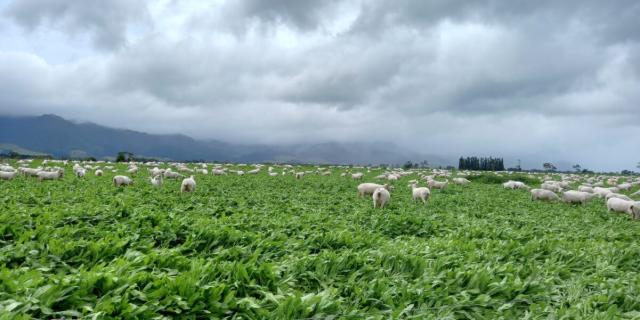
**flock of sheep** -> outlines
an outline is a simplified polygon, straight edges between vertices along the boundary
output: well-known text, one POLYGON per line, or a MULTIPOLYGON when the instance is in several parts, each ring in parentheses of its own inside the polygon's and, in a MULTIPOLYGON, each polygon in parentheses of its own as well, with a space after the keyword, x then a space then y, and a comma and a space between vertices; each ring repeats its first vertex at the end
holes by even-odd
MULTIPOLYGON (((640 178, 601 175, 597 176, 590 176, 574 174, 528 174, 532 177, 540 178, 544 181, 539 188, 532 189, 523 182, 510 180, 502 185, 506 189, 530 189, 531 200, 562 201, 569 203, 579 203, 583 204, 596 197, 604 199, 607 210, 626 213, 636 219, 640 218, 640 201, 635 201, 630 197, 640 197, 640 191, 627 195, 621 193, 640 185, 640 178), (578 190, 569 190, 571 185, 579 184, 578 190)), ((383 208, 390 200, 394 187, 390 184, 406 176, 415 175, 416 179, 410 180, 408 186, 411 190, 413 200, 427 204, 433 189, 445 189, 449 183, 449 178, 454 184, 465 185, 472 182, 466 178, 481 173, 472 171, 460 171, 455 178, 452 172, 447 170, 404 170, 400 169, 386 170, 380 168, 335 166, 325 167, 316 166, 315 170, 305 171, 298 171, 299 167, 287 164, 268 166, 266 171, 269 176, 291 175, 300 180, 306 175, 315 174, 324 176, 331 175, 333 170, 341 170, 340 176, 358 180, 364 179, 366 172, 383 171, 373 179, 388 181, 383 184, 370 182, 362 183, 357 186, 358 197, 371 196, 374 208, 383 208), (419 181, 424 181, 427 186, 419 186, 419 181)), ((253 169, 246 171, 238 169, 247 165, 214 164, 202 163, 192 164, 192 168, 183 163, 169 163, 159 162, 137 163, 130 162, 125 175, 115 175, 112 179, 114 187, 131 186, 135 181, 129 176, 136 176, 144 165, 149 174, 149 183, 156 187, 162 186, 164 179, 183 179, 179 192, 193 192, 197 189, 194 175, 259 174, 266 165, 256 164, 253 169)), ((103 176, 105 171, 120 172, 112 163, 102 161, 88 162, 53 160, 44 160, 41 166, 34 168, 29 167, 32 160, 18 160, 16 168, 8 164, 0 164, 0 180, 10 180, 20 174, 37 178, 39 181, 60 179, 64 177, 65 167, 72 164, 72 171, 77 178, 84 178, 89 170, 96 176, 103 176)), ((498 176, 514 174, 511 172, 494 172, 498 176)))
POLYGON ((640 178, 636 178, 635 180, 619 176, 597 176, 586 177, 578 175, 561 175, 561 181, 549 180, 547 176, 539 188, 532 189, 524 183, 517 181, 508 181, 503 184, 504 188, 509 189, 530 189, 531 196, 531 200, 562 201, 569 203, 577 203, 584 204, 594 198, 604 199, 605 204, 608 211, 625 213, 636 219, 640 219, 640 201, 635 201, 630 197, 640 197, 640 190, 628 196, 619 192, 624 191, 630 191, 631 189, 640 185, 640 178), (580 184, 577 190, 568 190, 573 183, 580 184), (628 181, 621 182, 623 179, 628 181), (562 194, 559 197, 557 193, 562 194))

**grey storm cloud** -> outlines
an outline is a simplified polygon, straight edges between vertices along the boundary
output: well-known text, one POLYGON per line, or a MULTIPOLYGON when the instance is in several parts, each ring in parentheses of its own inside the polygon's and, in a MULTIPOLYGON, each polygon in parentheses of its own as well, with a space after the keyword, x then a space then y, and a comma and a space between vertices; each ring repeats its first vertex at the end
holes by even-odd
POLYGON ((241 142, 283 143, 378 140, 387 141, 428 153, 458 156, 462 154, 492 154, 538 161, 543 157, 583 162, 584 167, 623 168, 640 160, 640 152, 631 137, 640 133, 640 4, 634 1, 409 1, 302 1, 294 0, 194 1, 47 1, 25 0, 0 3, 0 31, 1 38, 9 40, 0 45, 0 112, 14 114, 56 113, 69 118, 158 133, 180 132, 199 137, 241 142), (74 50, 76 38, 87 36, 93 45, 80 55, 74 50), (50 55, 74 51, 63 63, 50 55))
POLYGON ((89 35, 97 47, 110 49, 118 47, 126 43, 126 34, 129 24, 143 22, 145 18, 145 7, 141 1, 116 0, 102 1, 77 1, 55 0, 22 0, 11 2, 4 12, 6 16, 28 30, 33 30, 37 28, 59 28, 64 32, 74 36, 89 35))

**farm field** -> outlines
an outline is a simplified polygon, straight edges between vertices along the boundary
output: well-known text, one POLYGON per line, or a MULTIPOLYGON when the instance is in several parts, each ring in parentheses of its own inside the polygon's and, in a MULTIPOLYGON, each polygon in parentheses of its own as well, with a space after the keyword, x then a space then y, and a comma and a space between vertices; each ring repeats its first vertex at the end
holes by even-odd
POLYGON ((345 169, 333 169, 330 176, 311 174, 296 180, 293 175, 270 177, 263 169, 258 175, 196 175, 196 192, 180 194, 180 180, 167 180, 158 189, 149 183, 147 170, 142 168, 131 187, 115 188, 110 179, 116 174, 106 171, 102 178, 89 173, 82 179, 76 178, 68 165, 63 181, 39 181, 21 176, 9 181, 0 181, 0 319, 62 318, 193 319, 227 318, 240 319, 536 319, 540 318, 599 319, 640 318, 640 222, 620 213, 608 213, 602 199, 594 199, 585 205, 571 205, 560 202, 531 201, 528 190, 505 190, 501 184, 476 181, 467 186, 449 185, 445 190, 432 190, 427 206, 412 200, 408 182, 417 175, 404 176, 395 185, 388 208, 373 209, 371 197, 357 198, 356 185, 370 181, 382 171, 370 171, 361 182, 339 175, 345 169))

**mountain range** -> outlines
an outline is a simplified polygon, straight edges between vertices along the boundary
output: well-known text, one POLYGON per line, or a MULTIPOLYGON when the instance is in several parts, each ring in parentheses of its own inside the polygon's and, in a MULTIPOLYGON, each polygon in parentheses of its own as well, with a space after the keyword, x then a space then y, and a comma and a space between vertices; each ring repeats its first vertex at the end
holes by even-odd
POLYGON ((131 130, 111 128, 92 123, 71 121, 58 116, 50 115, 16 117, 12 116, 0 116, 0 150, 10 150, 25 154, 48 154, 58 158, 79 158, 94 157, 100 159, 113 159, 118 152, 125 151, 141 157, 181 161, 198 160, 228 162, 285 162, 337 164, 400 164, 407 161, 420 162, 426 159, 432 165, 447 165, 454 162, 439 156, 424 154, 404 149, 391 143, 369 142, 357 142, 351 143, 333 142, 287 145, 250 145, 234 144, 216 140, 199 140, 180 134, 150 134, 131 130))

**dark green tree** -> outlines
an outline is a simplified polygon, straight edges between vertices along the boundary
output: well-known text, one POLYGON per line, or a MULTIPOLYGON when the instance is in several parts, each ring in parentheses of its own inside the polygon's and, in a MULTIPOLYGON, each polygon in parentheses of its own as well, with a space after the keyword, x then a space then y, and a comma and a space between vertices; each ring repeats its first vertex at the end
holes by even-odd
POLYGON ((133 158, 134 154, 129 152, 123 151, 119 152, 118 152, 116 159, 116 162, 127 162, 134 159, 133 158))

